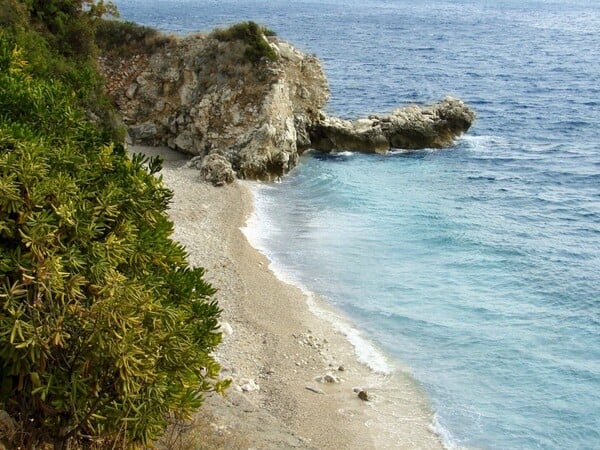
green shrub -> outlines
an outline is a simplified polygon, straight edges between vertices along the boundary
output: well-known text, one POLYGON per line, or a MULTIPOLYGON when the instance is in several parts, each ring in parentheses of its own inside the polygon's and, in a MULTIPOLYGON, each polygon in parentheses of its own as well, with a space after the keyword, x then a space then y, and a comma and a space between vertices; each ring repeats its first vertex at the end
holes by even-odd
POLYGON ((210 354, 221 339, 216 331, 219 307, 211 297, 215 290, 203 280, 203 269, 189 267, 183 247, 170 238, 174 228, 165 211, 172 195, 155 174, 160 167, 159 161, 129 156, 121 145, 113 145, 86 120, 69 87, 60 81, 42 78, 28 71, 23 54, 6 35, 0 34, 0 406, 19 422, 21 433, 13 445, 31 448, 51 442, 58 450, 72 443, 105 445, 118 442, 125 446, 145 445, 160 435, 171 413, 185 417, 201 405, 203 391, 223 390, 227 383, 217 381, 219 367, 210 354))
POLYGON ((100 19, 95 15, 107 10, 108 6, 102 2, 55 0, 45 2, 40 0, 0 0, 0 29, 20 46, 27 55, 31 74, 40 78, 58 80, 75 93, 77 104, 96 118, 96 122, 106 135, 115 140, 121 140, 125 133, 118 125, 115 109, 103 90, 104 81, 96 68, 97 49, 93 41, 95 27, 100 19), (59 20, 54 17, 64 17, 58 22, 63 23, 61 31, 52 32, 56 27, 53 23, 59 20), (72 17, 66 20, 64 10, 67 4, 71 5, 72 17), (84 12, 83 7, 84 2, 89 9, 84 12), (62 9, 56 6, 62 4, 62 9))
POLYGON ((221 41, 231 41, 238 40, 243 41, 246 45, 245 55, 248 60, 255 63, 264 58, 271 60, 277 60, 277 55, 264 36, 272 36, 276 33, 251 21, 236 24, 226 29, 218 29, 212 32, 212 37, 221 41))
POLYGON ((0 25, 1 29, 5 29, 8 27, 20 26, 21 28, 27 24, 27 11, 25 5, 18 0, 0 0, 0 25))
POLYGON ((127 56, 142 53, 148 53, 170 42, 172 38, 162 34, 153 28, 139 25, 132 22, 113 20, 100 20, 96 29, 96 43, 104 53, 108 53, 121 56, 127 56))
POLYGON ((57 49, 62 54, 66 56, 87 58, 95 48, 94 39, 94 30, 99 19, 106 15, 116 15, 117 11, 115 6, 110 2, 102 0, 26 0, 29 11, 32 25, 44 32, 51 41, 52 47, 57 49))

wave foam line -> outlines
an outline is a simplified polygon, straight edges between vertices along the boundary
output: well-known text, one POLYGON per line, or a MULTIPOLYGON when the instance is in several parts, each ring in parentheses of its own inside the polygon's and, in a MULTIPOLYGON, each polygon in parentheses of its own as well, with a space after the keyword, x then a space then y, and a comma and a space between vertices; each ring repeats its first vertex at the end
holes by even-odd
POLYGON ((307 288, 282 264, 273 257, 266 244, 266 235, 272 227, 266 225, 271 224, 265 207, 266 203, 263 194, 266 187, 258 184, 251 184, 250 187, 253 197, 254 208, 245 225, 241 230, 252 247, 262 253, 269 261, 269 268, 277 278, 286 283, 296 286, 304 293, 309 311, 314 315, 330 324, 334 329, 342 334, 353 347, 358 361, 376 373, 386 375, 393 373, 393 368, 384 354, 345 319, 339 315, 320 305, 314 294, 307 288))

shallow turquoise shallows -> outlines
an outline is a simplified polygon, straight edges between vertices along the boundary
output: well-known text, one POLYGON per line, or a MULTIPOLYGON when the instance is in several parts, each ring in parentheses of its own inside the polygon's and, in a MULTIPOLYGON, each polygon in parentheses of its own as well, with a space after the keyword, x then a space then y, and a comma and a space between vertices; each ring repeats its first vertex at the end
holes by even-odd
POLYGON ((300 167, 279 184, 258 188, 256 209, 262 224, 262 241, 267 255, 302 284, 339 307, 386 352, 406 364, 431 398, 440 430, 448 446, 500 449, 596 449, 600 447, 600 60, 600 3, 590 0, 357 1, 212 1, 122 0, 117 2, 124 17, 177 33, 204 30, 242 20, 260 21, 305 51, 316 53, 322 60, 331 85, 330 112, 348 118, 391 109, 403 103, 439 101, 448 93, 462 98, 479 113, 473 129, 451 149, 377 156, 342 154, 333 156, 307 155, 300 167))

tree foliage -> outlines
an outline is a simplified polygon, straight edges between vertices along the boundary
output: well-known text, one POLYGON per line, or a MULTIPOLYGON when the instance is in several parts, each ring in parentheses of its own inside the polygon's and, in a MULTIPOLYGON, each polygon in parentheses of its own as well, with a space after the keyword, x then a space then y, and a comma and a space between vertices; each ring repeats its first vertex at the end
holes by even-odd
POLYGON ((221 338, 216 331, 219 308, 211 297, 215 290, 203 280, 203 269, 189 267, 183 247, 170 238, 174 228, 165 211, 172 195, 156 174, 160 161, 128 156, 121 144, 111 144, 86 118, 68 84, 30 72, 23 52, 9 36, 0 32, 0 407, 20 422, 22 431, 18 443, 28 448, 50 441, 59 449, 72 442, 124 442, 128 445, 145 445, 162 433, 168 412, 185 416, 201 405, 203 392, 211 390, 223 391, 227 384, 217 381, 219 367, 210 355, 221 338))
POLYGON ((102 0, 21 0, 26 6, 29 12, 32 24, 46 32, 51 38, 53 46, 63 54, 69 56, 86 58, 94 52, 94 32, 99 19, 108 14, 113 15, 118 13, 113 3, 102 0))
POLYGON ((112 139, 119 140, 123 137, 124 131, 119 125, 113 105, 103 91, 104 81, 97 70, 96 59, 98 51, 95 41, 95 34, 103 15, 117 12, 110 3, 87 0, 0 0, 0 29, 20 46, 27 55, 29 72, 38 78, 59 80, 74 93, 77 105, 86 110, 88 117, 93 117, 97 125, 112 139))

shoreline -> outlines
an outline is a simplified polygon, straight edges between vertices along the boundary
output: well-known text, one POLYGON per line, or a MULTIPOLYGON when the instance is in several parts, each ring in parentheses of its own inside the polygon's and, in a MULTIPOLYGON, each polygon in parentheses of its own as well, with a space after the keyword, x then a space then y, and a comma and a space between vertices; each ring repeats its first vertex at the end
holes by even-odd
POLYGON ((166 185, 175 193, 169 212, 175 224, 174 238, 187 248, 190 264, 206 268, 206 279, 219 291, 214 295, 223 310, 222 321, 223 341, 215 355, 222 366, 222 376, 234 380, 226 398, 209 394, 201 411, 211 414, 211 428, 224 437, 236 435, 239 448, 309 448, 330 449, 443 448, 440 437, 433 432, 433 415, 428 399, 413 379, 399 367, 392 365, 391 374, 377 373, 359 361, 354 347, 344 330, 353 330, 352 325, 322 299, 278 277, 268 258, 251 244, 243 231, 254 211, 254 197, 250 183, 237 181, 231 185, 216 188, 200 180, 199 171, 184 167, 187 157, 164 148, 132 147, 130 151, 162 156, 164 160, 162 175, 166 185), (369 401, 359 399, 355 389, 368 391, 369 401), (328 374, 334 382, 321 382, 328 374))

